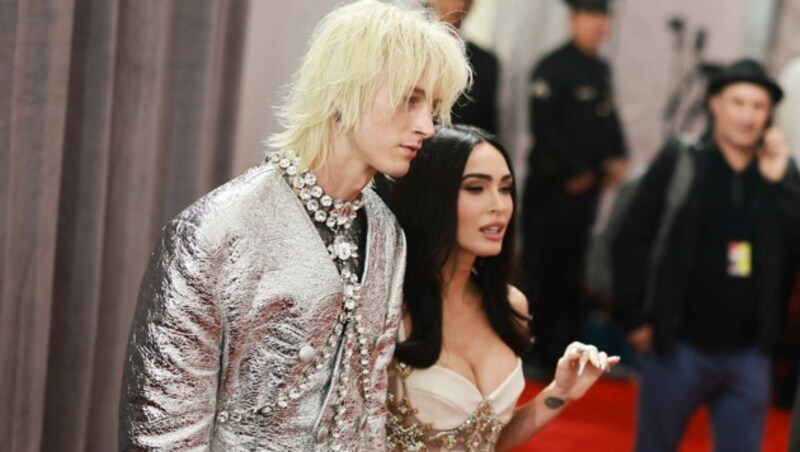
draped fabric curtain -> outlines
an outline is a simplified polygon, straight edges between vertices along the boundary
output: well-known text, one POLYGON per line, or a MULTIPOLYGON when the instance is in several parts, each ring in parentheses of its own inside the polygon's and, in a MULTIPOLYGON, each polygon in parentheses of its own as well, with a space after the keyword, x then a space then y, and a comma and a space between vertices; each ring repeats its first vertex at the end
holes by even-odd
POLYGON ((788 62, 796 57, 800 56, 800 0, 779 0, 778 2, 773 40, 769 54, 769 62, 772 70, 776 73, 783 69, 788 62))
POLYGON ((195 198, 231 177, 232 144, 248 0, 0 0, 0 408, 0 451, 51 451, 116 450, 117 410, 124 352, 141 276, 161 226, 195 198))

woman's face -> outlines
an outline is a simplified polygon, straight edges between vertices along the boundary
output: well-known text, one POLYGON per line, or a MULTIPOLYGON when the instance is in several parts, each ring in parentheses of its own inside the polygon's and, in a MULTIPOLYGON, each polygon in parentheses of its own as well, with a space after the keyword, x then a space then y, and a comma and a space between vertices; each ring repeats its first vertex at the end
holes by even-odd
POLYGON ((514 209, 512 198, 513 181, 510 169, 500 151, 488 143, 481 143, 474 148, 467 162, 462 179, 458 197, 457 248, 461 252, 480 257, 497 255, 501 252, 503 238, 514 209))

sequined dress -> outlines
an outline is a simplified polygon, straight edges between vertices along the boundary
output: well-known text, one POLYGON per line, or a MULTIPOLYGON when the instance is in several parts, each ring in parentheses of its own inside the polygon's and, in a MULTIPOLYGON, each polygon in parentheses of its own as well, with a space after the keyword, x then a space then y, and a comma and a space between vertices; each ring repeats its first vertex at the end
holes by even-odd
POLYGON ((300 189, 311 187, 312 176, 291 175, 274 161, 259 165, 200 199, 166 225, 143 280, 128 350, 120 409, 119 450, 385 450, 387 369, 392 356, 399 317, 405 258, 405 239, 393 215, 373 191, 366 189, 362 195, 365 235, 364 241, 336 243, 341 234, 322 235, 319 228, 329 220, 316 214, 318 205, 332 204, 322 193, 300 189), (347 265, 356 251, 364 271, 347 265))
MULTIPOLYGON (((510 421, 518 399, 525 385, 521 361, 518 357, 514 370, 488 395, 482 394, 474 384, 458 373, 440 365, 434 365, 426 369, 414 369, 396 361, 390 366, 389 381, 387 432, 388 451, 443 451, 447 450, 484 451, 493 451, 502 428, 510 421)), ((399 334, 400 341, 406 337, 401 323, 399 334)))

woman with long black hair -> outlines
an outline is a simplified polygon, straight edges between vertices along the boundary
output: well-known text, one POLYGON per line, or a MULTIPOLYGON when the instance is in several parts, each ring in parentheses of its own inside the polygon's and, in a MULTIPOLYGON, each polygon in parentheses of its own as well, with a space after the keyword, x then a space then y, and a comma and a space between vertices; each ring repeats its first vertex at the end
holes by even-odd
POLYGON ((396 183, 392 197, 392 208, 407 236, 408 251, 404 293, 404 313, 389 382, 388 444, 393 450, 448 449, 489 450, 510 448, 527 440, 558 414, 564 405, 582 396, 601 375, 620 360, 576 341, 568 346, 558 365, 554 381, 525 406, 514 409, 525 384, 520 358, 530 345, 527 301, 521 292, 508 284, 513 248, 516 198, 514 177, 509 158, 502 145, 479 129, 463 126, 442 127, 422 146, 407 175, 396 183))

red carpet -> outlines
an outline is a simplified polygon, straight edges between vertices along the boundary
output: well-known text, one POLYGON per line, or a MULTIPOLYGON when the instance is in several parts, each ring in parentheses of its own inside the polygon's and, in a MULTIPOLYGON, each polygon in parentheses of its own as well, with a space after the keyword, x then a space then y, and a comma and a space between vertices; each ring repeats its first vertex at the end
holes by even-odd
MULTIPOLYGON (((634 383, 612 380, 604 380, 597 383, 584 398, 566 407, 564 412, 534 438, 516 450, 521 451, 550 452, 570 452, 574 451, 613 452, 632 450, 635 424, 635 401, 637 389, 634 383)), ((767 422, 763 447, 763 452, 785 452, 787 447, 790 413, 784 410, 772 409, 767 422)), ((692 418, 680 448, 680 452, 707 452, 712 450, 707 413, 703 409, 692 418)), ((544 386, 538 383, 529 382, 522 397, 522 401, 527 401, 544 386)))

